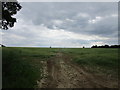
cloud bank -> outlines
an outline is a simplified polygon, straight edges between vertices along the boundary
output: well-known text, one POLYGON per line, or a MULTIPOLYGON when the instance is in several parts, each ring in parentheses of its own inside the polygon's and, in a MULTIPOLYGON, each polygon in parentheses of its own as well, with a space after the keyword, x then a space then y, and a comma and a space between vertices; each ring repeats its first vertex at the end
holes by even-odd
POLYGON ((14 27, 7 31, 2 31, 2 43, 8 46, 20 46, 25 47, 23 46, 35 47, 33 46, 42 47, 52 46, 55 47, 81 47, 86 46, 84 47, 89 47, 96 44, 99 45, 110 44, 118 44, 118 3, 114 2, 63 2, 22 2, 21 4, 23 8, 22 8, 20 12, 18 12, 16 16, 18 20, 14 27))

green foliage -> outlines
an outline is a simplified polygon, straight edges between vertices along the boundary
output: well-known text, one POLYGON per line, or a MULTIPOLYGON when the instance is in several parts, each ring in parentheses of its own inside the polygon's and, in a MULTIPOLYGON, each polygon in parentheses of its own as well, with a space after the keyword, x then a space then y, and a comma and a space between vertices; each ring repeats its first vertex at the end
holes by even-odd
POLYGON ((95 71, 99 73, 103 72, 107 74, 112 74, 110 75, 117 76, 118 74, 118 49, 116 48, 108 48, 110 49, 106 48, 107 49, 103 48, 79 48, 73 49, 67 48, 69 49, 64 49, 63 52, 68 55, 71 56, 73 63, 75 62, 83 67, 87 67, 94 72, 95 72, 95 71))
POLYGON ((14 48, 2 48, 2 67, 3 71, 2 75, 3 81, 3 88, 30 88, 34 87, 35 83, 36 85, 36 80, 39 78, 40 74, 39 68, 33 67, 32 66, 29 61, 23 59, 21 53, 22 51, 20 49, 14 48))
POLYGON ((0 5, 2 8, 2 27, 0 27, 4 30, 7 30, 9 26, 10 27, 13 27, 15 22, 16 22, 16 18, 11 17, 16 14, 17 14, 17 13, 22 7, 17 1, 15 2, 6 2, 2 1, 4 2, 0 2, 1 5, 0 5))
POLYGON ((113 49, 111 48, 90 48, 11 48, 3 47, 2 49, 3 65, 2 63, 3 71, 3 88, 31 88, 35 87, 36 83, 37 80, 41 78, 42 78, 42 66, 41 61, 48 60, 50 58, 55 56, 57 52, 62 53, 66 56, 70 58, 70 61, 71 59, 73 63, 76 63, 84 68, 85 67, 86 67, 93 72, 108 74, 110 74, 113 76, 118 75, 118 49, 114 48, 113 49))
POLYGON ((41 61, 43 60, 47 60, 51 57, 55 56, 54 50, 55 51, 57 50, 52 48, 51 49, 49 48, 26 48, 28 47, 24 48, 14 47, 15 48, 11 47, 3 47, 2 50, 2 60, 3 76, 3 88, 32 88, 36 87, 36 81, 40 79, 41 77, 42 79, 42 66, 41 61))

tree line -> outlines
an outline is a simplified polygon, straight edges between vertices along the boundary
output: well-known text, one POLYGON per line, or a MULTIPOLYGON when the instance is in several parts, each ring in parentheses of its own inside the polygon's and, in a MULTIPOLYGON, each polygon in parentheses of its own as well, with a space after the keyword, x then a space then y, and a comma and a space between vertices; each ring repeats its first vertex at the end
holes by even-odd
POLYGON ((90 48, 120 48, 120 45, 102 45, 100 46, 94 45, 90 48))

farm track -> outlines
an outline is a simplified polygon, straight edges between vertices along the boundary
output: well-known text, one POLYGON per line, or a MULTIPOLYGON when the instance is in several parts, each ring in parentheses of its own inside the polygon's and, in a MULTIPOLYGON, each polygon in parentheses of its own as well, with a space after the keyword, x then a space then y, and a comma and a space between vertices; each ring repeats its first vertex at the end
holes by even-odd
POLYGON ((39 89, 40 88, 111 88, 116 87, 116 82, 111 82, 109 79, 108 81, 102 77, 98 77, 95 75, 91 73, 86 72, 83 68, 80 68, 80 67, 76 65, 71 62, 71 58, 67 56, 60 52, 58 52, 55 57, 53 57, 46 61, 42 61, 43 69, 43 78, 41 80, 37 81, 39 89))

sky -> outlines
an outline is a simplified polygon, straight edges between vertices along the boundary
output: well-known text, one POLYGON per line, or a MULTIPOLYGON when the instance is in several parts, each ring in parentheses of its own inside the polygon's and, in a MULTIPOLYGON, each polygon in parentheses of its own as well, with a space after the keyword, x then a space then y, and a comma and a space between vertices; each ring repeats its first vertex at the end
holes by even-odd
POLYGON ((12 16, 17 18, 17 22, 14 27, 6 31, 7 30, 2 30, 1 35, 2 33, 2 44, 7 45, 5 46, 20 47, 51 47, 49 46, 56 47, 74 47, 74 48, 86 46, 84 47, 90 47, 93 45, 104 45, 106 44, 111 45, 118 44, 118 3, 116 2, 21 2, 22 8, 17 14, 18 15, 12 16))

